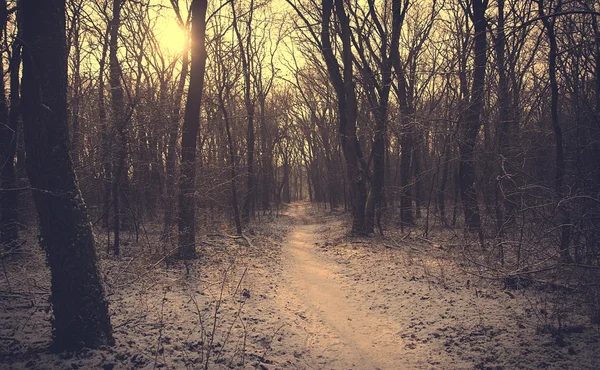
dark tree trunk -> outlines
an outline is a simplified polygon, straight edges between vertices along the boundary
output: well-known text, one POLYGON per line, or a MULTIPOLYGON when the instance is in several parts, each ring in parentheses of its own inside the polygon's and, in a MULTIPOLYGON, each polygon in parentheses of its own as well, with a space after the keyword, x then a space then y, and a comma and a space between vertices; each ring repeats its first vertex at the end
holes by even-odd
POLYGON ((444 148, 442 170, 440 185, 438 196, 438 204, 440 215, 441 220, 444 225, 448 224, 446 213, 446 188, 448 179, 449 171, 449 166, 451 149, 449 143, 450 139, 447 137, 443 147, 444 148))
POLYGON ((283 178, 282 182, 281 187, 283 190, 283 201, 286 203, 291 203, 290 179, 290 167, 289 163, 288 158, 287 156, 284 156, 283 163, 283 178))
MULTIPOLYGON (((99 122, 102 132, 101 137, 102 145, 102 162, 104 174, 104 196, 103 200, 104 206, 102 219, 103 225, 107 230, 107 233, 110 237, 110 227, 109 223, 110 217, 112 182, 112 164, 111 160, 112 144, 111 125, 108 124, 107 119, 105 97, 105 88, 104 71, 106 64, 106 58, 108 53, 109 45, 108 39, 111 27, 108 23, 104 39, 101 57, 99 62, 98 85, 98 102, 99 122)), ((110 249, 110 238, 108 238, 108 244, 107 248, 110 249)))
POLYGON ((270 188, 272 174, 271 165, 272 161, 272 152, 269 147, 268 138, 268 130, 267 128, 265 107, 266 103, 266 97, 264 93, 260 95, 260 110, 261 152, 262 178, 262 194, 261 207, 264 214, 270 207, 270 202, 271 186, 270 188))
POLYGON ((67 60, 65 34, 65 0, 21 0, 23 53, 22 100, 25 144, 27 153, 27 170, 39 218, 42 245, 46 251, 51 272, 51 303, 54 317, 52 323, 53 349, 58 351, 79 349, 83 347, 97 348, 113 342, 107 304, 99 278, 93 235, 86 208, 78 187, 68 150, 67 117, 67 60))
POLYGON ((514 198, 514 194, 516 190, 513 185, 515 180, 509 177, 513 170, 512 162, 514 158, 511 149, 511 140, 516 140, 511 134, 511 129, 513 125, 511 117, 511 102, 506 67, 505 48, 506 40, 505 29, 504 0, 498 0, 498 29, 494 44, 496 53, 498 78, 498 108, 499 120, 497 130, 499 159, 497 165, 498 174, 497 187, 496 191, 498 195, 503 194, 502 199, 496 201, 498 232, 500 236, 504 233, 505 223, 513 223, 516 211, 516 202, 514 198))
POLYGON ((387 102, 380 104, 380 111, 376 115, 376 126, 372 149, 373 161, 373 175, 371 189, 366 203, 365 224, 365 232, 371 235, 374 231, 375 219, 375 212, 376 208, 381 206, 382 200, 384 199, 385 159, 385 135, 387 123, 386 121, 387 109, 387 102))
POLYGON ((126 187, 127 175, 125 167, 125 163, 127 152, 126 122, 123 89, 121 85, 121 78, 122 72, 117 55, 121 5, 121 0, 114 0, 113 7, 113 15, 110 32, 109 61, 109 80, 111 92, 112 119, 114 127, 114 137, 117 151, 112 168, 114 171, 114 176, 112 185, 113 207, 114 218, 113 222, 114 235, 113 252, 116 256, 120 254, 121 206, 122 194, 125 193, 123 188, 126 187))
POLYGON ((218 97, 219 101, 219 106, 221 110, 225 124, 228 147, 231 186, 232 198, 232 205, 234 216, 234 220, 237 234, 242 235, 242 226, 239 209, 237 194, 237 186, 236 181, 237 173, 235 165, 235 150, 232 138, 231 132, 229 115, 226 108, 223 96, 223 92, 219 91, 218 97))
MULTIPOLYGON (((595 72, 595 108, 596 122, 591 121, 591 128, 592 136, 591 140, 593 143, 593 152, 595 158, 600 158, 600 30, 598 26, 598 21, 596 17, 593 17, 593 25, 595 37, 595 58, 594 62, 595 72)), ((596 173, 595 179, 598 185, 600 185, 600 161, 597 161, 595 169, 596 173)))
POLYGON ((322 0, 323 11, 321 33, 322 51, 327 67, 330 79, 335 90, 338 102, 339 130, 341 144, 345 159, 347 175, 350 186, 350 195, 352 200, 353 214, 352 232, 358 234, 365 234, 365 213, 367 192, 366 187, 366 177, 365 170, 360 162, 362 154, 356 132, 357 103, 354 86, 352 66, 353 61, 351 46, 351 31, 349 21, 344 8, 344 0, 335 0, 335 12, 341 25, 343 77, 333 51, 330 35, 331 19, 334 6, 333 0, 322 0))
MULTIPOLYGON (((400 157, 400 182, 401 186, 400 203, 400 222, 404 225, 413 225, 414 223, 412 201, 412 190, 410 164, 413 150, 412 146, 413 142, 412 134, 412 127, 409 126, 414 123, 410 122, 406 124, 408 132, 405 132, 399 140, 401 141, 402 145, 400 157)), ((404 118, 410 118, 405 116, 404 118)))
POLYGON ((413 150, 412 158, 412 165, 411 169, 414 186, 415 213, 415 217, 418 219, 422 218, 421 211, 424 201, 424 194, 423 189, 424 185, 421 176, 421 160, 424 160, 425 158, 421 156, 422 152, 422 146, 419 139, 416 139, 415 142, 416 146, 413 150))
MULTIPOLYGON (((372 86, 369 94, 371 107, 374 113, 375 121, 375 133, 372 147, 373 167, 373 176, 371 190, 366 206, 366 220, 365 229, 367 233, 373 233, 375 221, 375 209, 382 206, 385 196, 384 192, 385 176, 385 154, 387 150, 386 144, 387 120, 389 95, 392 82, 392 74, 393 60, 397 57, 396 53, 399 47, 400 32, 403 21, 404 13, 402 9, 400 0, 393 0, 392 5, 392 25, 389 56, 385 46, 380 49, 381 66, 381 84, 377 83, 372 69, 368 67, 368 63, 363 52, 360 53, 363 60, 363 73, 371 83, 366 82, 364 86, 372 86), (375 95, 375 86, 377 91, 375 95)), ((369 5, 371 16, 378 27, 382 45, 387 44, 387 35, 378 19, 374 1, 370 0, 369 5)))
POLYGON ((479 210, 477 199, 475 163, 475 149, 479 130, 482 124, 481 117, 483 110, 483 105, 487 47, 485 14, 486 6, 483 0, 473 0, 472 9, 475 37, 474 35, 474 62, 473 83, 471 93, 471 100, 466 110, 463 122, 461 139, 459 145, 460 152, 459 175, 459 181, 461 196, 463 202, 465 221, 465 226, 472 231, 480 231, 481 225, 479 210))
POLYGON ((254 107, 251 102, 251 109, 247 104, 247 112, 248 116, 247 121, 247 156, 246 193, 242 213, 244 221, 246 225, 254 214, 254 196, 255 192, 254 185, 254 146, 255 139, 253 118, 254 114, 254 107))
MULTIPOLYGON (((401 144, 400 165, 400 181, 401 185, 400 200, 400 222, 404 225, 410 225, 414 224, 412 208, 412 198, 411 194, 412 190, 410 166, 412 154, 414 146, 414 122, 412 122, 414 111, 412 98, 407 91, 407 83, 405 71, 401 62, 398 46, 390 49, 391 61, 397 77, 396 92, 398 99, 401 120, 405 130, 398 139, 401 144)), ((402 23, 404 15, 403 13, 397 14, 398 11, 394 11, 394 18, 399 17, 399 19, 393 21, 402 23)), ((409 3, 405 1, 404 8, 404 13, 409 3)))
MULTIPOLYGON (((12 44, 12 55, 10 63, 10 112, 8 110, 5 92, 4 80, 0 81, 0 164, 1 168, 0 177, 0 242, 8 249, 15 247, 18 240, 18 223, 17 180, 15 166, 15 162, 19 113, 19 74, 21 59, 21 49, 19 37, 12 44)), ((0 6, 0 25, 4 31, 7 18, 6 1, 1 1, 0 6)))
MULTIPOLYGON (((548 58, 551 95, 551 118, 555 141, 555 162, 556 170, 554 182, 554 186, 557 202, 562 202, 564 181, 566 169, 564 154, 562 129, 560 125, 558 108, 559 90, 557 76, 557 57, 558 49, 554 25, 555 21, 545 17, 544 4, 544 0, 538 0, 538 6, 539 14, 546 30, 550 47, 548 58)), ((569 247, 571 236, 571 222, 569 214, 564 205, 558 207, 561 217, 561 233, 559 249, 563 261, 567 262, 571 262, 569 247)), ((555 11, 559 11, 561 2, 559 1, 555 11)))
POLYGON ((252 20, 254 9, 254 1, 250 0, 249 20, 247 22, 247 34, 244 41, 239 30, 238 19, 235 11, 234 2, 232 2, 233 20, 233 26, 237 37, 244 77, 244 101, 247 117, 247 166, 246 181, 247 185, 242 212, 242 216, 243 222, 247 224, 254 213, 254 168, 253 168, 255 144, 254 122, 255 106, 251 96, 252 85, 251 82, 251 73, 252 53, 251 49, 252 35, 252 20))
POLYGON ((71 23, 72 44, 74 52, 73 59, 73 70, 72 99, 69 105, 71 116, 71 132, 70 149, 71 157, 74 163, 76 170, 79 170, 81 166, 80 151, 81 132, 79 114, 80 116, 80 99, 82 83, 81 74, 81 21, 80 17, 82 4, 74 5, 73 16, 71 23))
POLYGON ((205 46, 206 20, 207 0, 193 0, 191 7, 192 14, 190 83, 186 103, 184 121, 182 128, 182 146, 181 169, 179 188, 179 212, 178 227, 179 231, 178 248, 178 257, 182 259, 189 259, 198 257, 195 247, 195 196, 196 158, 197 140, 200 123, 200 112, 205 73, 206 60, 207 56, 205 46))

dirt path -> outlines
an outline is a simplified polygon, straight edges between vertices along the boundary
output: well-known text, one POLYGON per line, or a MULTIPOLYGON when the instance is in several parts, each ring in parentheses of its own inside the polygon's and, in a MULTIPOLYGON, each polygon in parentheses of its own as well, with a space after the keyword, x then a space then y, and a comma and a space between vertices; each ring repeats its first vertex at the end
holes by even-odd
POLYGON ((535 290, 507 291, 497 282, 478 279, 457 266, 448 242, 435 243, 405 236, 397 230, 388 230, 385 237, 355 238, 345 235, 347 217, 337 214, 316 212, 308 202, 291 204, 284 216, 258 226, 252 237, 253 247, 249 248, 244 240, 230 238, 223 234, 203 235, 204 261, 196 260, 187 274, 183 268, 156 268, 156 260, 139 258, 145 254, 141 244, 120 259, 102 259, 101 265, 109 296, 116 345, 108 348, 64 354, 48 353, 51 312, 48 305, 49 275, 42 250, 38 248, 32 233, 28 258, 7 265, 5 280, 13 282, 10 291, 0 280, 0 368, 21 369, 81 368, 100 369, 166 368, 255 369, 271 370, 288 369, 421 369, 425 370, 516 369, 600 369, 600 339, 596 326, 590 325, 588 316, 573 310, 572 296, 549 294, 535 290), (546 310, 564 315, 567 330, 558 345, 550 325, 554 319, 546 310), (566 317, 564 309, 572 309, 566 317))
POLYGON ((396 369, 401 363, 403 368, 411 367, 403 356, 404 343, 399 334, 402 328, 390 318, 369 309, 371 305, 367 298, 354 295, 350 298, 346 278, 339 274, 340 265, 320 253, 316 244, 319 240, 317 233, 318 226, 306 214, 306 205, 301 203, 292 205, 290 215, 298 222, 283 249, 283 279, 278 292, 278 299, 285 309, 293 311, 306 331, 305 354, 308 367, 343 369, 396 369))

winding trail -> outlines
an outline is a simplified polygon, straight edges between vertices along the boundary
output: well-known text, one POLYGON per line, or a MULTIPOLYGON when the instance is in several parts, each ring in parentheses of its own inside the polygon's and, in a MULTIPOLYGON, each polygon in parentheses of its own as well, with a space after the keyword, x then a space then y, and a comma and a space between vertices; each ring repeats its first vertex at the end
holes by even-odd
POLYGON ((316 244, 319 240, 317 233, 319 226, 307 215, 305 203, 292 204, 289 214, 296 220, 296 225, 283 249, 283 273, 278 295, 278 300, 284 309, 294 311, 297 321, 307 333, 303 357, 308 357, 306 365, 310 368, 345 369, 404 369, 412 367, 402 357, 404 344, 398 333, 402 330, 399 324, 384 315, 369 310, 370 304, 368 298, 354 295, 350 298, 346 278, 337 272, 342 268, 339 264, 320 253, 316 244))

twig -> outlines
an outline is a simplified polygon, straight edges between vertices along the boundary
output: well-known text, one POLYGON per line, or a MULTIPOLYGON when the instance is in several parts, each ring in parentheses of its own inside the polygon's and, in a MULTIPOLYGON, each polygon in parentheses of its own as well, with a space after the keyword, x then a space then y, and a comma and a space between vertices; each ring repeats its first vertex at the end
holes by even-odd
POLYGON ((243 234, 240 235, 245 239, 245 240, 251 248, 255 249, 254 245, 253 245, 248 237, 243 234))
POLYGON ((174 251, 178 249, 178 246, 170 251, 164 256, 155 263, 149 267, 147 271, 137 277, 131 281, 127 283, 122 285, 116 286, 116 288, 122 288, 126 286, 130 285, 136 282, 148 274, 158 265, 171 255, 174 251))
MULTIPOLYGON (((231 323, 224 339, 223 344, 219 353, 215 360, 216 364, 224 353, 224 349, 227 344, 234 325, 239 318, 240 322, 244 321, 240 319, 240 315, 246 301, 245 299, 240 305, 235 315, 235 319, 231 323)), ((233 294, 234 298, 236 296, 247 273, 249 267, 246 267, 242 275, 239 280, 236 288, 233 294)))
POLYGON ((266 356, 270 349, 272 349, 271 346, 275 337, 280 330, 282 329, 285 324, 283 324, 277 328, 274 332, 269 343, 266 347, 261 357, 263 361, 259 361, 255 366, 257 369, 260 364, 260 362, 264 362, 266 356))

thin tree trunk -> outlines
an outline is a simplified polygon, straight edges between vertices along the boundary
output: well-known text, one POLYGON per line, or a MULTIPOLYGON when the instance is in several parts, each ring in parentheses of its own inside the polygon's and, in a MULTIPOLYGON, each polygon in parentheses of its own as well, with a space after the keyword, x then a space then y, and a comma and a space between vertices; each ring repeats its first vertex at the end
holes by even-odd
MULTIPOLYGON (((401 63, 398 46, 390 49, 391 60, 397 76, 396 91, 402 123, 406 129, 398 139, 401 145, 400 164, 400 180, 401 184, 400 201, 400 221, 402 225, 413 225, 414 223, 412 208, 412 188, 410 170, 411 157, 413 152, 414 142, 414 124, 412 121, 414 114, 413 102, 407 91, 407 82, 404 68, 401 63)), ((405 2, 404 9, 408 6, 408 2, 405 2)), ((397 17, 397 12, 394 12, 394 16, 397 17)))
POLYGON ((448 179, 449 169, 450 153, 451 151, 448 144, 450 139, 446 137, 444 145, 444 156, 442 168, 442 174, 438 196, 438 205, 440 213, 440 217, 443 224, 446 225, 448 224, 446 213, 446 188, 448 179))
POLYGON ((23 53, 22 100, 25 144, 27 152, 27 169, 39 218, 42 244, 46 252, 51 272, 51 304, 54 318, 52 322, 53 349, 57 351, 76 350, 83 347, 96 348, 114 342, 105 298, 98 271, 93 235, 86 208, 79 190, 68 150, 67 117, 67 60, 65 36, 65 0, 21 0, 23 53))
POLYGON ((421 152, 422 148, 417 138, 415 145, 417 144, 413 151, 411 158, 412 160, 412 166, 411 170, 414 184, 415 213, 415 217, 419 220, 422 216, 421 214, 421 210, 423 203, 423 189, 424 185, 421 176, 421 152))
POLYGON ((101 136, 102 158, 102 162, 104 173, 104 194, 103 225, 107 230, 108 237, 107 240, 107 249, 110 249, 110 227, 109 223, 110 217, 112 182, 112 163, 111 159, 112 145, 111 125, 107 121, 105 98, 105 88, 104 71, 106 64, 106 59, 109 47, 109 36, 111 27, 109 22, 104 37, 101 58, 99 62, 98 89, 98 100, 99 122, 102 132, 101 136))
POLYGON ((221 90, 218 95, 219 102, 219 106, 221 110, 225 124, 228 147, 231 184, 232 200, 232 206, 234 214, 234 220, 237 234, 242 235, 242 226, 239 209, 237 194, 237 188, 236 181, 237 173, 235 165, 235 151, 231 133, 229 115, 226 108, 221 90))
POLYGON ((79 116, 80 114, 81 76, 81 34, 80 15, 81 9, 75 6, 72 23, 71 23, 73 38, 72 42, 74 51, 73 62, 73 83, 72 87, 73 91, 72 101, 70 105, 72 120, 70 147, 71 156, 73 160, 75 168, 77 169, 81 168, 80 149, 81 133, 79 116))
POLYGON ((402 145, 400 157, 400 182, 401 186, 400 203, 400 222, 404 225, 414 225, 412 201, 412 193, 413 187, 411 183, 411 173, 410 168, 411 158, 413 151, 412 146, 413 142, 412 127, 411 128, 412 122, 407 123, 409 124, 405 124, 408 128, 408 132, 404 133, 400 139, 402 145))
POLYGON ((115 133, 114 137, 117 151, 115 161, 112 166, 114 172, 114 176, 112 185, 113 207, 114 218, 113 223, 114 238, 113 247, 113 251, 114 255, 120 255, 121 206, 120 205, 121 197, 127 176, 125 172, 125 163, 127 152, 127 141, 125 129, 126 124, 123 89, 120 81, 122 73, 117 54, 120 20, 121 0, 114 0, 113 7, 113 16, 111 24, 109 52, 109 81, 111 89, 112 122, 115 129, 115 133))
POLYGON ((510 149, 511 143, 514 137, 511 138, 512 118, 511 120, 510 94, 508 84, 508 79, 506 70, 505 49, 506 38, 505 33, 505 21, 504 8, 505 0, 498 0, 498 31, 495 40, 495 45, 497 62, 498 82, 498 104, 499 122, 497 130, 499 159, 497 164, 498 168, 498 176, 496 193, 504 195, 501 200, 497 200, 497 213, 498 235, 504 234, 504 224, 513 222, 516 211, 516 203, 513 194, 516 190, 513 185, 514 180, 509 177, 512 170, 513 155, 510 149))
POLYGON ((249 222, 251 214, 253 215, 254 199, 254 170, 253 168, 255 143, 254 122, 255 107, 251 97, 251 62, 252 54, 250 49, 252 40, 252 21, 254 9, 254 1, 250 0, 250 4, 249 19, 247 23, 247 34, 244 42, 239 30, 238 19, 235 10, 234 1, 231 2, 233 14, 233 25, 237 38, 242 64, 244 79, 244 104, 246 109, 247 119, 247 168, 246 179, 247 185, 242 212, 242 216, 243 222, 247 224, 249 222))
MULTIPOLYGON (((555 162, 556 170, 554 182, 554 186, 557 202, 562 202, 564 179, 566 168, 564 157, 563 138, 562 130, 560 125, 558 108, 559 92, 557 77, 557 57, 558 49, 554 26, 554 21, 545 17, 544 4, 544 0, 538 0, 538 6, 539 14, 546 29, 550 48, 548 57, 551 94, 551 118, 555 141, 555 162)), ((568 210, 563 206, 558 206, 561 217, 561 236, 560 240, 559 251, 564 262, 571 262, 569 247, 571 236, 571 222, 568 210)), ((561 1, 559 1, 556 8, 560 10, 561 1)))
POLYGON ((268 142, 267 125, 265 115, 266 95, 265 97, 264 93, 260 95, 260 115, 261 147, 262 177, 262 210, 264 214, 270 207, 269 203, 270 201, 270 195, 271 191, 270 184, 272 173, 271 168, 272 158, 272 154, 269 149, 268 142))

